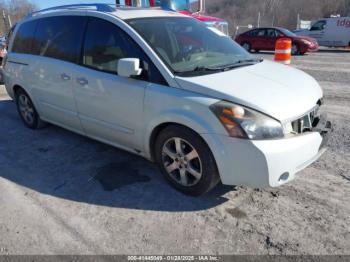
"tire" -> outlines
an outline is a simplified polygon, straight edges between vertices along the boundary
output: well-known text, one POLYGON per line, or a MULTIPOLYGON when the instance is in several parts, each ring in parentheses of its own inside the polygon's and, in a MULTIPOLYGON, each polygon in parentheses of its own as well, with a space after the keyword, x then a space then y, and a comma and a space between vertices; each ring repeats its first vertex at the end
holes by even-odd
POLYGON ((38 129, 42 128, 46 126, 46 122, 42 120, 41 120, 36 110, 32 101, 29 96, 23 89, 19 89, 16 93, 16 103, 18 112, 20 116, 20 117, 25 125, 26 126, 31 129, 38 129))
POLYGON ((177 125, 172 125, 165 128, 158 136, 155 143, 155 159, 162 173, 168 182, 177 190, 187 195, 194 196, 199 196, 213 189, 218 183, 220 179, 215 160, 209 147, 199 135, 191 130, 185 127, 177 125))
POLYGON ((300 49, 298 45, 299 44, 293 43, 292 46, 292 54, 293 56, 300 55, 300 49))
POLYGON ((245 43, 242 43, 242 46, 246 51, 251 52, 251 44, 247 42, 243 42, 245 43))

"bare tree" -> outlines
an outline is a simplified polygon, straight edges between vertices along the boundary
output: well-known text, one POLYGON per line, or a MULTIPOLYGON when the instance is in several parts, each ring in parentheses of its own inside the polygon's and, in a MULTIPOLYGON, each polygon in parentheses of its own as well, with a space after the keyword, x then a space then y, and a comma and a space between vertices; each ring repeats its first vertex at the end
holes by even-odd
POLYGON ((13 21, 17 21, 21 19, 30 13, 36 10, 37 8, 35 5, 27 0, 11 0, 8 5, 8 10, 10 14, 13 21))
POLYGON ((9 25, 8 23, 9 17, 13 24, 20 20, 27 15, 37 9, 36 5, 35 5, 28 0, 11 0, 7 1, 3 0, 0 0, 0 17, 1 15, 0 24, 0 34, 2 35, 7 34, 8 29, 9 31, 9 25))
POLYGON ((216 16, 223 18, 230 23, 231 34, 237 25, 246 25, 251 24, 256 26, 259 12, 261 17, 260 24, 262 26, 269 26, 273 25, 286 27, 292 29, 296 28, 298 14, 302 19, 309 20, 315 20, 323 17, 327 17, 333 14, 338 14, 343 16, 350 15, 350 0, 257 0, 207 0, 207 13, 216 16))

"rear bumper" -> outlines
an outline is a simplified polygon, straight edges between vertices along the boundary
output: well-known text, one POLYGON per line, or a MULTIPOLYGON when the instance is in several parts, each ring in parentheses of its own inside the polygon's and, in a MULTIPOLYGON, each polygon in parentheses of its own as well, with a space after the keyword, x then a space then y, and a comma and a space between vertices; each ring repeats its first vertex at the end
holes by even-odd
POLYGON ((277 187, 291 181, 295 178, 295 174, 308 166, 318 159, 326 150, 325 145, 331 130, 331 125, 329 121, 319 123, 317 130, 294 137, 277 140, 255 141, 232 138, 227 136, 219 135, 202 135, 212 150, 217 163, 223 185, 241 185, 256 188, 273 187, 277 187))

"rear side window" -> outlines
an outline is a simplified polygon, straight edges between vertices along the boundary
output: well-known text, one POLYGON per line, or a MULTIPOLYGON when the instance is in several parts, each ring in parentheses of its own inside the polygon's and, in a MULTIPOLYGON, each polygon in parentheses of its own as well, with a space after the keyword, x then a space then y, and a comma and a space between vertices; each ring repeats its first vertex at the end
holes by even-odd
POLYGON ((31 54, 32 54, 32 45, 37 24, 37 21, 30 21, 32 22, 28 22, 21 24, 17 32, 13 43, 12 52, 16 53, 31 54))
POLYGON ((63 16, 59 17, 54 17, 44 18, 39 20, 33 44, 33 53, 42 56, 49 57, 74 63, 77 63, 80 55, 80 50, 82 38, 85 26, 86 18, 79 16, 63 16))
POLYGON ((251 31, 250 31, 246 33, 248 36, 253 36, 251 37, 257 36, 258 32, 258 30, 253 30, 251 31))
POLYGON ((259 30, 257 34, 257 36, 262 37, 266 36, 265 35, 265 31, 267 30, 263 29, 261 30, 259 30))

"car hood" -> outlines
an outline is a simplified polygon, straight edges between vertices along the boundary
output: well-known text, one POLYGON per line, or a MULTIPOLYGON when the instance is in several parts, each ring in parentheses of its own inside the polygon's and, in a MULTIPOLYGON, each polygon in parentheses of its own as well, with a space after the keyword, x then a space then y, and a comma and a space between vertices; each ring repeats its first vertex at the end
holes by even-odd
POLYGON ((298 35, 294 37, 294 39, 303 40, 307 40, 313 43, 317 43, 317 40, 314 38, 306 36, 302 36, 298 35))
POLYGON ((307 74, 290 66, 283 65, 273 62, 266 61, 253 65, 219 73, 193 77, 176 77, 176 80, 182 89, 233 102, 252 108, 269 115, 283 122, 301 116, 316 106, 317 102, 323 95, 322 90, 316 80, 307 74))

